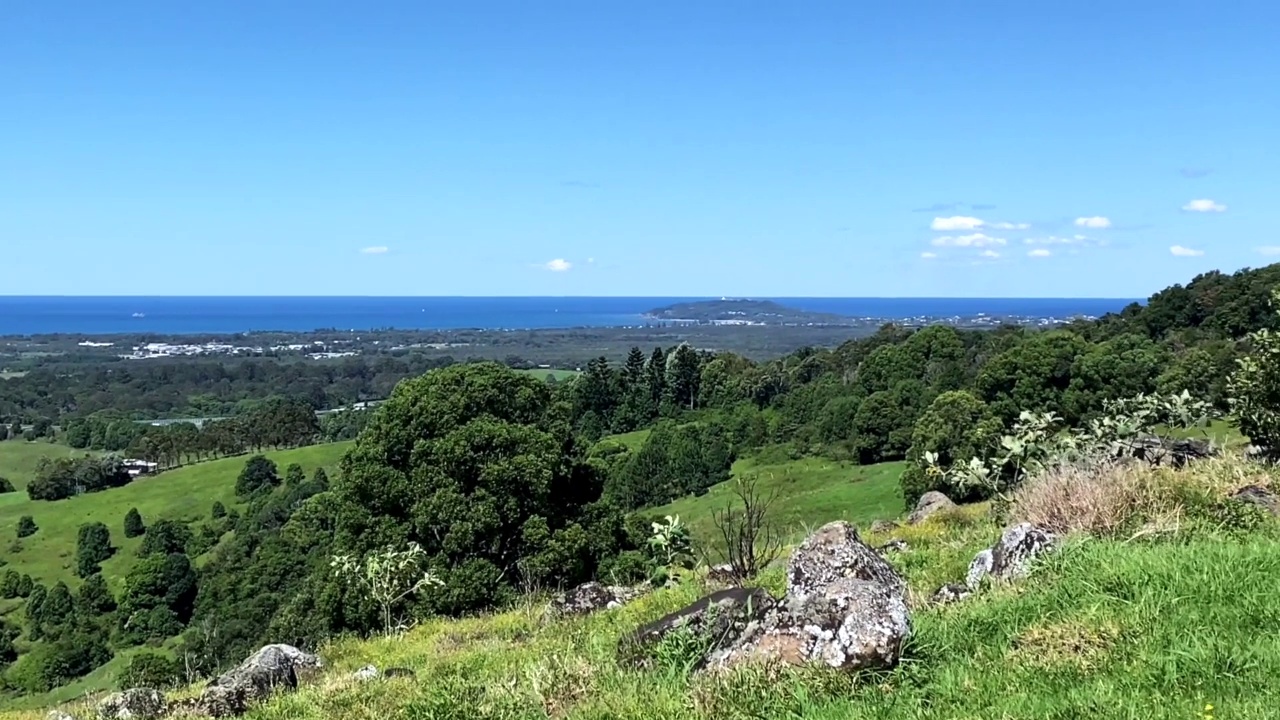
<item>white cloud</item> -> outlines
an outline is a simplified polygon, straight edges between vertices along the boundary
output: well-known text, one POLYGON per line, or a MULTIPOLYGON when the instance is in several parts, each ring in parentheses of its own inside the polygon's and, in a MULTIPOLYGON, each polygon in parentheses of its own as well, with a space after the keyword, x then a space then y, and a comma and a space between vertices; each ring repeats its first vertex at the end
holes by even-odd
POLYGON ((1280 255, 1280 246, 1273 245, 1271 246, 1261 246, 1256 248, 1256 251, 1260 254, 1270 256, 1280 255))
POLYGON ((557 272, 566 272, 572 268, 572 263, 561 258, 557 258, 545 263, 542 267, 548 271, 557 272))
POLYGON ((938 231, 949 231, 974 230, 982 227, 985 225, 984 221, 976 217, 960 216, 947 217, 949 218, 935 217, 931 224, 931 229, 938 231))
POLYGON ((1051 251, 1045 248, 1037 248, 1029 251, 1027 256, 1040 258, 1047 257, 1051 256, 1051 251))
POLYGON ((1182 206, 1182 211, 1207 213, 1210 212, 1224 212, 1227 208, 1225 205, 1217 203, 1210 199, 1195 199, 1182 206))
POLYGON ((938 257, 937 253, 926 251, 920 254, 921 259, 935 259, 938 257))
POLYGON ((980 253, 982 257, 993 259, 1000 257, 1000 253, 994 250, 988 249, 980 253))
POLYGON ((1184 257, 1196 257, 1204 255, 1204 251, 1190 248, 1179 245, 1170 246, 1169 252, 1175 256, 1184 257))
POLYGON ((1029 223, 998 222, 991 225, 992 229, 1003 230, 1027 230, 1032 227, 1029 223))
POLYGON ((1007 241, 1003 238, 992 237, 981 233, 975 233, 961 236, 941 236, 933 239, 931 244, 941 247, 951 246, 956 247, 984 247, 994 245, 1005 245, 1007 241))
POLYGON ((1099 229, 1111 227, 1111 222, 1109 218, 1097 216, 1091 217, 1080 217, 1075 220, 1074 224, 1079 227, 1099 229))
POLYGON ((386 254, 389 250, 389 248, 385 246, 373 246, 360 249, 360 253, 370 255, 375 255, 386 254))

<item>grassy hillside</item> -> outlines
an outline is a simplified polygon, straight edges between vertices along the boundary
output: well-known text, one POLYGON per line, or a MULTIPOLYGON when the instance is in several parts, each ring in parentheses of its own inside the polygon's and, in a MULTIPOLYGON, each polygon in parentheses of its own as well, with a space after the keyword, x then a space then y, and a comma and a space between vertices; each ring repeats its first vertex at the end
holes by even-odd
MULTIPOLYGON (((0 557, 8 563, 7 567, 32 576, 35 580, 47 584, 63 579, 73 585, 76 540, 79 526, 99 520, 108 526, 117 553, 103 564, 103 572, 115 589, 133 563, 141 538, 125 539, 122 528, 123 518, 130 508, 137 507, 147 525, 159 519, 197 520, 207 518, 213 502, 221 501, 229 507, 235 503, 234 483, 247 457, 241 456, 191 465, 136 480, 126 486, 54 502, 31 502, 24 493, 15 493, 0 500, 0 557), (39 528, 37 533, 20 541, 20 550, 15 552, 12 545, 19 517, 31 514, 39 528)), ((351 443, 335 443, 266 453, 283 471, 290 463, 300 463, 309 475, 317 466, 332 470, 351 443)), ((38 447, 36 443, 0 443, 0 453, 7 445, 38 447)), ((14 466, 19 458, 30 461, 26 456, 15 455, 14 466)))
MULTIPOLYGON (((1168 720, 1272 717, 1280 696, 1280 638, 1264 630, 1274 626, 1280 583, 1280 527, 1271 517, 1217 514, 1223 496, 1243 484, 1270 484, 1270 471, 1231 460, 1176 472, 1161 470, 1114 478, 1127 488, 1142 488, 1145 505, 1129 505, 1129 531, 1073 535, 1017 585, 988 589, 955 605, 935 606, 923 601, 940 583, 960 578, 974 552, 991 544, 1002 531, 985 506, 971 506, 895 532, 910 548, 888 558, 910 583, 913 630, 902 665, 892 671, 852 677, 824 669, 742 669, 727 673, 692 674, 660 656, 655 670, 637 671, 621 668, 614 657, 618 637, 699 597, 705 591, 695 579, 586 618, 552 622, 535 599, 507 612, 458 620, 430 619, 396 639, 340 639, 320 649, 329 666, 326 675, 295 693, 278 696, 246 717, 262 720, 433 718, 606 720, 791 720, 1013 718, 1168 720), (418 679, 359 683, 349 679, 353 670, 367 664, 412 668, 418 679), (1176 514, 1178 522, 1151 533, 1151 519, 1176 514)), ((1119 497, 1094 494, 1064 510, 1081 520, 1119 497)), ((760 583, 777 593, 783 584, 782 568, 773 568, 760 583)), ((1014 499, 1014 520, 1033 507, 1034 493, 1014 499)), ((37 720, 44 711, 6 714, 13 720, 37 720)))
POLYGON ((0 495, 0 507, 16 501, 20 498, 26 500, 26 494, 22 492, 34 476, 36 465, 42 458, 69 457, 79 457, 95 453, 85 450, 75 450, 65 445, 43 442, 29 442, 22 440, 10 440, 0 442, 0 477, 8 478, 20 492, 13 495, 0 495))
MULTIPOLYGON (((863 526, 876 518, 893 517, 903 512, 903 500, 898 480, 904 468, 904 463, 887 463, 865 466, 820 458, 809 457, 790 461, 772 461, 765 459, 749 459, 738 461, 733 468, 734 477, 756 476, 758 490, 763 494, 777 493, 772 515, 789 538, 803 535, 807 529, 835 520, 846 520, 863 526)), ((695 538, 705 541, 716 541, 712 512, 724 509, 733 498, 734 481, 712 486, 706 495, 682 498, 645 514, 678 515, 687 524, 695 538)))
POLYGON ((563 381, 577 377, 581 372, 577 370, 542 368, 532 368, 534 369, 519 370, 519 372, 541 379, 545 379, 551 377, 558 381, 563 381))

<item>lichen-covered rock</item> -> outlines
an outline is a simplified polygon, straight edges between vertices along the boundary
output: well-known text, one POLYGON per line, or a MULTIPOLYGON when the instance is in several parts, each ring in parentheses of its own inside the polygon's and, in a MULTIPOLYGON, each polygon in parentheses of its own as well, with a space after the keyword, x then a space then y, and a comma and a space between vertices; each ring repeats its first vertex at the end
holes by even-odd
POLYGON ((168 708, 166 700, 161 692, 152 688, 133 688, 112 694, 100 701, 97 707, 97 717, 101 720, 154 720, 165 715, 168 708))
POLYGON ((549 610, 551 614, 558 617, 587 615, 601 610, 619 607, 633 600, 644 593, 644 589, 618 586, 608 586, 593 581, 585 583, 560 594, 552 600, 549 610))
POLYGON ((1251 485, 1240 489, 1231 496, 1234 500, 1255 505, 1262 508, 1274 516, 1280 514, 1280 498, 1275 493, 1268 489, 1257 485, 1251 485))
POLYGON ((912 525, 917 524, 940 512, 955 508, 955 503, 942 493, 937 491, 930 491, 923 494, 918 501, 914 509, 908 517, 907 524, 912 525))
POLYGON ((1024 577, 1029 571, 1031 563, 1037 558, 1055 548, 1057 543, 1057 535, 1028 523, 1021 523, 1006 530, 999 541, 991 548, 992 558, 990 571, 992 576, 1000 580, 1008 581, 1024 577))
POLYGON ((958 602, 970 596, 971 592, 970 588, 964 585, 951 583, 942 586, 932 595, 931 602, 935 604, 948 604, 958 602))
POLYGON ((691 632, 705 640, 709 655, 725 648, 735 646, 748 627, 774 608, 776 600, 766 592, 758 588, 732 588, 712 593, 685 607, 641 627, 619 641, 618 651, 619 663, 634 667, 646 667, 651 663, 653 650, 669 635, 678 631, 691 632))
POLYGON ((215 717, 228 717, 243 714, 251 704, 267 697, 279 689, 292 689, 297 687, 300 675, 324 666, 322 660, 318 657, 289 645, 276 644, 263 647, 235 668, 218 677, 207 686, 200 697, 199 709, 202 713, 215 717))
POLYGON ((851 578, 840 578, 786 607, 784 611, 771 613, 750 629, 740 645, 714 656, 713 664, 726 667, 755 662, 778 662, 791 665, 818 663, 842 670, 884 669, 894 667, 900 659, 903 641, 910 635, 911 626, 905 598, 893 588, 880 583, 851 578))
POLYGON ((76 718, 68 713, 62 710, 55 709, 48 712, 46 716, 46 720, 76 720, 76 718))
POLYGON ((812 595, 819 594, 836 580, 846 579, 862 580, 883 585, 902 597, 906 594, 906 582, 880 554, 862 542, 854 526, 844 521, 837 521, 824 526, 809 537, 793 553, 788 563, 786 593, 788 604, 793 605, 812 595))
POLYGON ((379 669, 373 665, 366 665, 355 671, 352 675, 352 679, 359 681, 367 681, 375 679, 379 677, 380 673, 379 669))
POLYGON ((900 524, 892 520, 878 519, 873 521, 869 529, 873 533, 885 533, 890 532, 900 527, 900 524))
POLYGON ((1153 465, 1169 466, 1178 468, 1194 461, 1212 457, 1218 453, 1213 444, 1205 440, 1189 439, 1168 439, 1152 436, 1143 436, 1132 442, 1125 452, 1133 457, 1143 460, 1153 465))
POLYGON ((992 569, 994 557, 992 550, 988 548, 977 553, 971 562, 966 573, 965 584, 969 589, 976 589, 984 578, 988 576, 992 569))
POLYGON ((709 584, 731 587, 738 585, 738 578, 731 565, 726 563, 715 565, 708 569, 705 578, 709 584))

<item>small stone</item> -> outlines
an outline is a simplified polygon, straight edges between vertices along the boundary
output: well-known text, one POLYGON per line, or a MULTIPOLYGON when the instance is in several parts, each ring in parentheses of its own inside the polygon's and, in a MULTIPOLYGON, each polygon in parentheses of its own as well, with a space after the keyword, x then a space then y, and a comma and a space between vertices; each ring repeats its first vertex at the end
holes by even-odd
POLYGON ((1050 531, 1034 526, 1029 523, 1021 523, 1006 530, 999 541, 991 548, 992 558, 990 571, 993 576, 1001 580, 1007 581, 1021 578, 1027 574, 1033 561, 1056 547, 1057 537, 1050 531))
POLYGON ((1270 490, 1259 485, 1251 485, 1240 489, 1231 496, 1234 500, 1255 505, 1264 509, 1272 515, 1280 515, 1280 497, 1270 490))
POLYGON ((956 507, 955 503, 939 491, 929 491, 920 497, 912 513, 908 516, 907 523, 911 525, 918 524, 940 512, 952 509, 956 507))
POLYGON ((972 590, 977 589, 982 580, 990 574, 992 569, 994 556, 991 549, 987 548, 979 552, 970 563, 965 580, 965 585, 972 590))
POLYGON ((899 539, 893 539, 875 549, 882 554, 890 552, 904 552, 909 549, 909 545, 905 540, 899 539))
POLYGON ((712 593, 683 608, 645 625, 619 641, 618 656, 622 664, 634 667, 647 667, 652 662, 651 651, 669 634, 681 630, 687 630, 705 639, 708 646, 708 657, 717 651, 734 646, 750 624, 762 617, 774 607, 777 602, 766 592, 758 588, 732 588, 712 593))
POLYGON ((964 585, 956 584, 945 584, 937 590, 932 596, 931 601, 935 604, 949 604, 961 601, 971 595, 971 590, 964 585))
POLYGON ((367 681, 372 680, 378 677, 380 673, 377 667, 373 665, 366 665, 355 671, 352 675, 352 679, 359 681, 367 681))
POLYGON ((869 529, 871 533, 879 534, 888 533, 902 526, 898 523, 891 520, 877 519, 871 525, 869 529))
POLYGON ((557 596, 550 604, 549 610, 552 615, 561 617, 587 615, 601 610, 617 608, 644 594, 646 587, 631 588, 620 586, 607 586, 594 581, 582 584, 557 596))
POLYGON ((55 709, 50 711, 46 716, 46 720, 76 720, 75 717, 64 711, 55 709))

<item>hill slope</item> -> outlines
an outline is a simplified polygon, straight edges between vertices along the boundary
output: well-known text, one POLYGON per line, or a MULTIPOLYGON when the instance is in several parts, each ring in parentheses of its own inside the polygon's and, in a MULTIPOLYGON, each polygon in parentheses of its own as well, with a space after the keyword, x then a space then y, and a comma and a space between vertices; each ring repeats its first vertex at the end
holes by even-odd
MULTIPOLYGON (((75 586, 75 553, 78 530, 82 524, 98 521, 107 524, 117 553, 102 564, 104 575, 115 588, 134 563, 137 548, 143 538, 125 539, 122 528, 123 518, 130 508, 137 507, 147 525, 159 519, 192 520, 207 518, 214 501, 221 501, 230 508, 235 505, 234 483, 247 458, 241 456, 200 463, 137 479, 125 486, 54 502, 30 501, 24 493, 11 494, 0 504, 0 558, 7 562, 6 568, 29 574, 37 581, 46 584, 62 580, 75 586), (19 518, 31 514, 40 530, 36 534, 21 540, 18 552, 11 545, 19 518)), ((342 442, 264 453, 279 465, 281 474, 290 463, 299 463, 309 475, 318 466, 332 472, 351 442, 342 442)))

